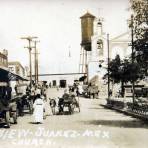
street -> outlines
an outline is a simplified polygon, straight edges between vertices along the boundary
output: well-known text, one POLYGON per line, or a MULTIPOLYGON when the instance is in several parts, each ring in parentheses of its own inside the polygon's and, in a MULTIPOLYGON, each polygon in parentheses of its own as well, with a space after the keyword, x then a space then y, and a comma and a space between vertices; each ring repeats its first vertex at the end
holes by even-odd
POLYGON ((20 0, 8 0, 0 1, 0 16, 1 20, 0 29, 0 127, 0 148, 102 148, 148 148, 148 37, 148 0, 86 0, 54 0, 20 0))
MULTIPOLYGON (((90 148, 137 148, 141 147, 142 148, 146 148, 148 143, 147 139, 147 135, 148 131, 147 132, 148 125, 137 119, 103 108, 100 104, 105 101, 101 99, 92 99, 80 98, 79 100, 80 102, 81 110, 80 114, 76 109, 74 114, 70 115, 59 115, 49 116, 45 119, 43 124, 33 124, 33 119, 31 115, 27 115, 18 118, 18 125, 12 125, 10 129, 6 129, 0 128, 0 147, 7 148, 11 147, 12 148, 23 147, 21 148, 30 147, 28 148, 37 147, 42 147, 47 148, 45 147, 62 148, 77 148, 81 147, 90 148)), ((51 95, 53 97, 62 95, 63 90, 56 91, 58 89, 49 89, 49 96, 51 95)))

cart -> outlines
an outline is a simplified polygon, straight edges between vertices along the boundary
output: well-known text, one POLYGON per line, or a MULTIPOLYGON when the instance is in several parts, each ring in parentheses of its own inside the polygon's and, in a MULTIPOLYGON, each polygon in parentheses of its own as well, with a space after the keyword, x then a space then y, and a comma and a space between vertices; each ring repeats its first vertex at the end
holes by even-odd
POLYGON ((17 122, 17 114, 18 114, 16 97, 12 97, 12 90, 10 86, 10 81, 25 80, 25 81, 27 80, 23 78, 18 75, 15 74, 11 72, 4 68, 0 68, 0 76, 1 74, 0 81, 0 124, 5 126, 6 127, 10 128, 11 123, 12 121, 15 125, 17 122))
POLYGON ((67 108, 68 115, 69 114, 73 114, 76 108, 78 108, 78 112, 80 112, 79 97, 77 101, 76 97, 73 95, 72 95, 70 96, 66 99, 62 98, 59 98, 59 104, 58 102, 59 106, 59 112, 60 114, 65 112, 66 108, 67 108))
POLYGON ((0 123, 4 125, 4 126, 9 128, 10 126, 10 122, 14 123, 15 125, 17 122, 17 105, 15 99, 16 98, 9 98, 9 94, 7 97, 6 93, 8 93, 7 87, 9 87, 4 85, 2 86, 1 84, 0 89, 0 123))

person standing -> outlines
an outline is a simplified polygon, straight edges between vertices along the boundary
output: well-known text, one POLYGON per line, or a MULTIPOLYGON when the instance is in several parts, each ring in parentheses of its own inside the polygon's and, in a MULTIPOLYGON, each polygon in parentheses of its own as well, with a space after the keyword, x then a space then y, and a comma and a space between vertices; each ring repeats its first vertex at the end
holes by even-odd
POLYGON ((50 105, 52 112, 53 115, 55 115, 55 111, 56 103, 55 99, 51 99, 50 101, 50 105))
POLYGON ((35 100, 35 87, 33 85, 31 89, 30 92, 31 90, 30 97, 30 98, 32 101, 33 103, 35 100))
POLYGON ((109 93, 110 98, 112 95, 112 90, 110 88, 109 93))
POLYGON ((44 104, 43 99, 42 99, 40 94, 37 94, 36 99, 33 105, 34 110, 33 114, 34 120, 34 122, 38 124, 39 123, 43 123, 44 108, 44 104))
POLYGON ((18 95, 18 89, 16 84, 14 88, 15 90, 15 94, 18 95))
POLYGON ((78 97, 80 93, 79 92, 79 87, 77 87, 76 90, 76 96, 78 97))
POLYGON ((64 98, 62 96, 60 99, 59 97, 58 104, 59 110, 59 114, 63 114, 63 110, 64 112, 63 107, 64 98))
POLYGON ((6 94, 5 94, 7 99, 10 100, 11 100, 12 96, 12 87, 9 86, 9 84, 6 88, 6 94))
POLYGON ((41 95, 41 89, 38 87, 40 86, 36 87, 35 92, 35 96, 39 94, 41 95))

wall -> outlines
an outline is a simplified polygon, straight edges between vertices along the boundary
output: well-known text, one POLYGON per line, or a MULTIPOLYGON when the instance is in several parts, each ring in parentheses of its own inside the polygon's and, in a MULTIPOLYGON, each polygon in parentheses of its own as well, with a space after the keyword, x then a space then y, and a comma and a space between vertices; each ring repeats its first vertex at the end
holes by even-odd
POLYGON ((74 81, 75 80, 79 80, 79 78, 83 75, 54 75, 50 76, 39 76, 39 81, 47 81, 47 83, 48 85, 51 81, 51 84, 53 80, 56 80, 57 85, 59 86, 60 82, 60 80, 66 80, 67 85, 73 85, 74 81))

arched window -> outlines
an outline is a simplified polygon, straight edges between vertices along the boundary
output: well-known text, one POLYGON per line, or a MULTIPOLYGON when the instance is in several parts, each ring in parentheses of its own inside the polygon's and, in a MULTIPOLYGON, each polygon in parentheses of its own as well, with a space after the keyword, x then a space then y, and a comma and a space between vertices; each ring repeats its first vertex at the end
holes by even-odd
POLYGON ((99 49, 103 49, 103 42, 100 38, 97 42, 97 48, 99 49))
POLYGON ((97 48, 99 52, 99 56, 102 56, 103 54, 103 42, 100 38, 97 42, 97 48))

